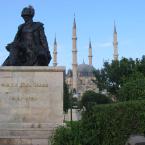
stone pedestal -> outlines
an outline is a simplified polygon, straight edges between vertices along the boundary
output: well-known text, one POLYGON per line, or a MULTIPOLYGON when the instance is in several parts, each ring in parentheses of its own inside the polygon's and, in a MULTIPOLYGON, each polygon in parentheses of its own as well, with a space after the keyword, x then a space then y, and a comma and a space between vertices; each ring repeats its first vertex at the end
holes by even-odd
POLYGON ((56 126, 63 123, 63 93, 64 71, 64 67, 0 67, 0 145, 48 145, 48 139, 50 135, 56 126))

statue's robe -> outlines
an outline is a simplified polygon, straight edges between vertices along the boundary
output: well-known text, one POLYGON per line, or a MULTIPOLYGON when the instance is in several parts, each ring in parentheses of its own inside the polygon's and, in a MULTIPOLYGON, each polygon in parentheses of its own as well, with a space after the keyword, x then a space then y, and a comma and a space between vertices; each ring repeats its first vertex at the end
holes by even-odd
POLYGON ((10 53, 10 54, 3 64, 3 66, 47 66, 49 63, 51 59, 51 55, 50 54, 48 45, 46 37, 44 31, 43 24, 39 22, 33 22, 26 24, 27 23, 22 24, 18 27, 18 31, 15 37, 13 42, 6 47, 6 48, 10 53))

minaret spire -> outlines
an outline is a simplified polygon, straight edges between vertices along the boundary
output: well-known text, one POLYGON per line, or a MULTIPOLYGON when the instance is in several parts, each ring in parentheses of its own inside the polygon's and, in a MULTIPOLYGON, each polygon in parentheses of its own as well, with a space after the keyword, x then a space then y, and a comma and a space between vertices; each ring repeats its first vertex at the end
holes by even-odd
POLYGON ((73 28, 76 29, 76 24, 75 15, 74 13, 74 17, 73 28))
POLYGON ((118 60, 118 47, 117 34, 116 25, 114 20, 114 27, 113 40, 114 52, 113 57, 114 55, 114 59, 115 61, 118 60))
POLYGON ((77 91, 77 65, 78 67, 77 60, 77 43, 76 28, 76 22, 75 17, 74 15, 74 19, 72 33, 72 65, 73 79, 73 91, 75 88, 76 93, 77 91))
POLYGON ((92 65, 92 56, 93 58, 92 53, 92 48, 91 41, 90 39, 89 46, 89 53, 88 57, 89 61, 89 65, 92 65))
POLYGON ((57 47, 56 34, 54 40, 54 44, 53 57, 53 65, 54 67, 57 66, 57 47))
POLYGON ((114 33, 117 33, 116 28, 115 19, 114 22, 114 33))
POLYGON ((56 33, 55 35, 54 41, 54 45, 57 45, 56 37, 56 33))

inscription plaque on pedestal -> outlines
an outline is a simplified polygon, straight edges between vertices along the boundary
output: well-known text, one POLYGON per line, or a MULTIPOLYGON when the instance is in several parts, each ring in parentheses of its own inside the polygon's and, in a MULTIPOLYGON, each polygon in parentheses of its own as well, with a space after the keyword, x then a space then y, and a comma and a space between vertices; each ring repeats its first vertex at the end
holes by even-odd
MULTIPOLYGON (((47 139, 50 134, 50 130, 53 130, 57 125, 62 124, 63 120, 63 93, 64 71, 64 67, 31 67, 0 67, 0 142, 4 140, 5 137, 9 139, 13 138, 14 143, 16 139, 19 143, 19 137, 24 140, 24 144, 29 144, 25 142, 31 142, 31 144, 35 145, 35 141, 39 139, 47 139)), ((10 145, 13 145, 12 141, 10 145)))

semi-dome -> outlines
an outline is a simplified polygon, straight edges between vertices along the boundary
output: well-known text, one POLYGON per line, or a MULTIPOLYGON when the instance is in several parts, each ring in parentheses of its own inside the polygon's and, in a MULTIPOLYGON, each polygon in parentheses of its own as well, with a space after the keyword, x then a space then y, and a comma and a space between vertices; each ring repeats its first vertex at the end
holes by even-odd
POLYGON ((82 77, 84 77, 88 76, 89 77, 94 76, 94 74, 95 68, 91 65, 89 65, 84 63, 79 65, 78 66, 78 75, 82 77))

